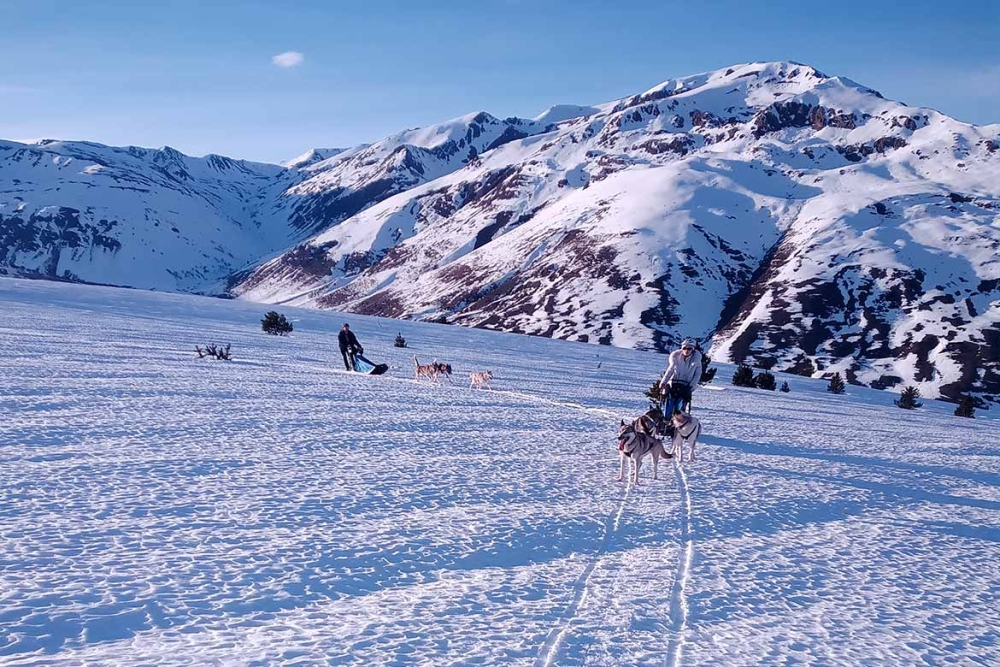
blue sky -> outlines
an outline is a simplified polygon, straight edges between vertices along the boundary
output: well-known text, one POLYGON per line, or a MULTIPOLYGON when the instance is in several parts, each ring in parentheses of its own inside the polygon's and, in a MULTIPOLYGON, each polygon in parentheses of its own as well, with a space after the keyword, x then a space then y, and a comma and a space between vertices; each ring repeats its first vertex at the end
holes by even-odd
POLYGON ((920 0, 808 3, 800 0, 645 2, 515 0, 467 2, 406 2, 165 0, 156 4, 130 1, 0 0, 0 139, 83 139, 116 145, 171 146, 190 154, 216 153, 274 163, 315 147, 346 146, 375 140, 402 129, 438 122, 472 111, 485 110, 497 116, 533 116, 556 103, 595 104, 644 90, 665 79, 750 61, 795 60, 878 89, 889 98, 938 109, 961 120, 982 124, 1000 121, 1000 1, 972 0, 947 3, 920 0), (274 55, 300 52, 304 61, 288 68, 273 63, 274 55))

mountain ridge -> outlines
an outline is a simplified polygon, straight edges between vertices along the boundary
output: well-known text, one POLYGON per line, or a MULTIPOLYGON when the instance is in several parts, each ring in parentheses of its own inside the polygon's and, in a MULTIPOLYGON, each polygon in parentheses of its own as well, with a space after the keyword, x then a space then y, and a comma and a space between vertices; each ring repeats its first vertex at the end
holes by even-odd
MULTIPOLYGON (((506 118, 479 111, 433 126, 400 132, 373 144, 347 149, 313 149, 272 175, 247 167, 265 188, 244 210, 272 235, 266 249, 231 254, 213 275, 216 292, 227 273, 233 294, 248 299, 437 321, 648 349, 666 349, 685 336, 698 337, 720 360, 765 363, 819 377, 839 370, 853 382, 886 386, 915 384, 931 396, 973 391, 990 401, 1000 395, 1000 309, 999 292, 1000 125, 972 126, 925 108, 903 106, 860 84, 793 62, 749 63, 665 81, 640 94, 592 106, 556 105, 534 119, 506 118)), ((90 233, 99 254, 107 229, 90 233)), ((34 226, 54 224, 42 214, 34 226)), ((177 162, 165 155, 160 170, 177 162)))

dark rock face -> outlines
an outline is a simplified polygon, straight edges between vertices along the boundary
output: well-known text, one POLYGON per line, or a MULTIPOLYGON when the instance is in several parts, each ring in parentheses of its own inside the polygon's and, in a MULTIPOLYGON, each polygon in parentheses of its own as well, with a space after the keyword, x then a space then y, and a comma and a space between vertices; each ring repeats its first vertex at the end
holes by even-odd
POLYGON ((292 227, 306 233, 314 233, 340 222, 366 208, 406 189, 408 184, 394 179, 381 179, 366 184, 356 190, 338 188, 306 197, 294 207, 290 222, 292 227))
POLYGON ((118 225, 117 221, 101 220, 95 223, 81 222, 79 210, 62 206, 47 208, 32 214, 25 219, 15 215, 8 217, 0 216, 0 264, 16 271, 36 273, 34 269, 19 267, 17 260, 18 255, 41 255, 46 257, 41 275, 53 278, 72 278, 73 276, 57 271, 63 252, 86 252, 101 251, 113 254, 121 250, 121 244, 112 232, 118 225))
POLYGON ((338 263, 329 257, 329 251, 337 245, 335 241, 315 246, 308 244, 301 244, 281 256, 271 264, 267 265, 266 270, 262 270, 240 273, 235 280, 246 288, 256 287, 262 281, 280 275, 285 279, 307 284, 327 277, 338 263))
POLYGON ((913 382, 938 382, 941 362, 959 367, 959 379, 939 386, 943 397, 957 401, 960 393, 972 391, 986 398, 1000 393, 1000 325, 990 325, 969 340, 949 342, 976 316, 972 300, 965 295, 993 293, 1000 281, 982 282, 975 287, 956 287, 954 292, 934 293, 922 271, 846 265, 827 279, 817 278, 791 283, 781 277, 783 267, 815 251, 812 247, 784 238, 759 269, 743 294, 740 308, 726 307, 716 335, 730 338, 731 358, 738 363, 751 356, 751 349, 779 351, 779 370, 809 374, 835 364, 844 371, 848 381, 885 389, 903 381, 899 376, 875 370, 896 360, 909 359, 915 370, 913 382), (755 319, 748 327, 745 322, 756 305, 765 297, 770 300, 769 317, 755 319), (924 330, 921 319, 948 323, 947 336, 924 330), (901 337, 896 328, 901 320, 919 322, 901 337))
POLYGON ((815 106, 795 101, 776 102, 756 115, 751 126, 751 132, 755 138, 760 138, 767 134, 779 131, 788 128, 799 128, 810 127, 814 130, 818 131, 828 127, 848 129, 853 129, 857 127, 854 114, 841 112, 819 106, 815 106))

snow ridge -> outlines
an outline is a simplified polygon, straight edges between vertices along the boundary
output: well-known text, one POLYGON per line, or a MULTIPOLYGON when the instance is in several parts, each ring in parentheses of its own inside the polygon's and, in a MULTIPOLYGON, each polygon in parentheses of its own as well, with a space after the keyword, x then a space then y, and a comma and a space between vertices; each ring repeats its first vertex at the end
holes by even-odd
POLYGON ((691 574, 694 546, 691 524, 692 520, 691 495, 684 467, 675 458, 675 469, 681 496, 682 506, 680 518, 683 549, 679 555, 677 568, 670 596, 670 611, 672 632, 666 663, 668 667, 679 667, 682 663, 689 612, 687 597, 687 591, 691 574))

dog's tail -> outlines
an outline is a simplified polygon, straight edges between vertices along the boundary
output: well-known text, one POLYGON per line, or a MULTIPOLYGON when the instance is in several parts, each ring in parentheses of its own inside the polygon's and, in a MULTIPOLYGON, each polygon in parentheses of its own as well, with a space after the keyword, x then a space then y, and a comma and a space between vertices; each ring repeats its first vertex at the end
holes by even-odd
POLYGON ((419 363, 417 358, 415 354, 413 357, 415 367, 419 367, 419 363))

